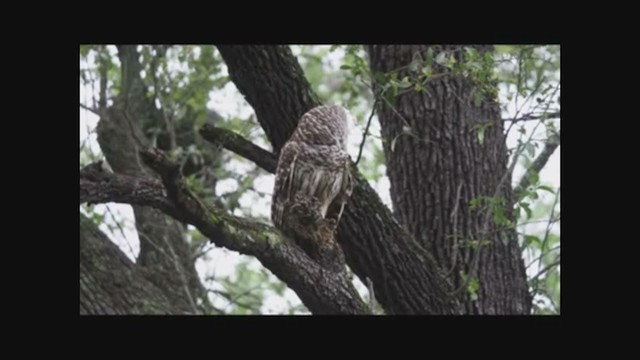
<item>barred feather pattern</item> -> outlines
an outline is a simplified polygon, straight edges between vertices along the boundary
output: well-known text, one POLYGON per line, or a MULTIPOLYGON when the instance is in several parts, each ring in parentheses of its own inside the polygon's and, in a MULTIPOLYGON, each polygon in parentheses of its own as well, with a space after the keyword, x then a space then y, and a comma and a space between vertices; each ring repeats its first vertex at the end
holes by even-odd
MULTIPOLYGON (((340 106, 320 106, 310 110, 302 116, 294 133, 281 150, 278 161, 272 204, 271 215, 274 225, 286 234, 294 237, 309 236, 315 232, 327 233, 326 226, 334 229, 340 219, 345 205, 352 191, 352 180, 349 167, 350 159, 347 151, 348 129, 348 112, 340 106)), ((333 241, 326 236, 317 236, 314 241, 327 242, 333 241)))

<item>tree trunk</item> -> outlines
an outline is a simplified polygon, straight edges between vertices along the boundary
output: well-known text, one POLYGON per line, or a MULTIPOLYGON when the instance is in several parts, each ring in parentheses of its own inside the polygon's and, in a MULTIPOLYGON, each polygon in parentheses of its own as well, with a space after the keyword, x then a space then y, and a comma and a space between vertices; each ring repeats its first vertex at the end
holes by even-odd
MULTIPOLYGON (((378 108, 378 115, 381 126, 387 167, 395 216, 420 244, 433 254, 441 269, 449 274, 455 286, 465 293, 470 283, 478 281, 477 299, 473 296, 466 296, 465 312, 471 314, 529 314, 531 305, 525 270, 514 229, 497 226, 493 219, 496 210, 487 205, 475 210, 470 207, 471 201, 483 197, 506 199, 501 205, 508 219, 512 219, 513 198, 511 188, 511 176, 507 172, 508 157, 503 127, 498 104, 490 98, 478 106, 474 105, 474 95, 478 88, 468 79, 452 73, 444 67, 433 64, 434 75, 449 74, 435 77, 422 92, 412 91, 399 95, 393 104, 383 101, 378 108)), ((392 46, 368 46, 371 70, 386 73, 397 70, 399 79, 413 76, 409 65, 414 59, 426 59, 427 46, 392 45, 392 46)), ((442 51, 463 53, 461 46, 443 48, 434 46, 434 58, 442 51)), ((488 50, 480 47, 479 52, 488 50)))
POLYGON ((152 272, 146 272, 131 262, 104 233, 102 233, 92 221, 80 213, 80 314, 90 315, 139 314, 182 314, 191 312, 191 308, 181 296, 168 297, 166 292, 160 289, 164 286, 160 275, 152 272))
MULTIPOLYGON (((449 294, 452 290, 440 272, 431 255, 417 244, 412 238, 393 218, 389 210, 381 201, 377 194, 353 165, 355 187, 338 228, 338 241, 343 248, 348 265, 365 283, 367 278, 373 282, 376 298, 390 314, 450 314, 458 312, 457 306, 449 294)), ((288 46, 217 46, 228 67, 230 78, 255 110, 258 119, 276 151, 280 149, 293 132, 301 115, 319 104, 317 97, 312 91, 296 59, 288 46)))
MULTIPOLYGON (((155 174, 144 166, 138 153, 142 146, 146 145, 147 140, 142 131, 142 123, 157 121, 157 110, 147 97, 140 74, 142 68, 135 46, 118 46, 118 53, 122 66, 122 90, 115 99, 111 107, 104 109, 97 128, 98 141, 107 161, 116 173, 139 177, 152 176, 155 174)), ((200 306, 208 306, 208 298, 197 273, 185 235, 186 228, 178 221, 171 218, 152 208, 133 205, 136 226, 140 240, 140 251, 136 266, 144 267, 148 271, 162 276, 165 284, 159 288, 171 295, 177 294, 190 304, 191 312, 207 311, 200 306)))

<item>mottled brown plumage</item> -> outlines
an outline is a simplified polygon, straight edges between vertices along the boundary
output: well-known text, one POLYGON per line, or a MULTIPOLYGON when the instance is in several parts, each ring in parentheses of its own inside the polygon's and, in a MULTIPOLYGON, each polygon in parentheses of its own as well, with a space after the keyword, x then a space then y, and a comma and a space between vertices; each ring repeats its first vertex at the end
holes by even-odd
POLYGON ((334 238, 334 231, 341 216, 346 202, 351 194, 352 188, 352 180, 349 168, 350 159, 346 149, 348 134, 348 112, 340 106, 319 106, 309 111, 302 116, 294 133, 281 150, 276 171, 275 185, 272 202, 272 220, 275 226, 288 235, 294 238, 310 255, 325 263, 332 256, 339 257, 334 261, 341 261, 342 254, 334 238))

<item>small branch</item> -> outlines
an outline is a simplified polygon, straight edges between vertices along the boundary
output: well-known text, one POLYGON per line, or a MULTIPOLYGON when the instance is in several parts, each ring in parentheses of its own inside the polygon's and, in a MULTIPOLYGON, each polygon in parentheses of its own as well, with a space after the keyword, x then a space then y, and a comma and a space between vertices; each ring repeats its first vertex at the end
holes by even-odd
POLYGON ((270 173, 275 173, 277 162, 277 157, 272 153, 256 145, 239 135, 226 129, 215 127, 209 124, 206 124, 199 130, 204 139, 216 145, 218 145, 239 155, 253 162, 260 167, 270 173))
POLYGON ((525 267, 525 269, 529 269, 533 264, 539 261, 539 259, 545 256, 554 251, 562 249, 560 245, 558 245, 553 248, 543 253, 542 253, 532 261, 525 267))
POLYGON ((81 103, 79 103, 80 107, 89 111, 93 113, 98 116, 101 116, 101 114, 99 110, 88 106, 81 103))
POLYGON ((356 160, 355 165, 357 166, 361 157, 363 149, 369 130, 370 125, 373 117, 375 113, 375 110, 379 99, 377 96, 372 107, 372 110, 369 118, 367 122, 366 127, 363 133, 363 136, 362 141, 360 145, 358 156, 356 160))
POLYGON ((547 119, 560 118, 560 111, 559 111, 547 114, 537 115, 528 114, 523 116, 519 118, 503 119, 503 121, 517 122, 524 121, 534 120, 547 119))
MULTIPOLYGON (((104 112, 107 107, 107 95, 108 74, 108 70, 106 58, 107 55, 102 54, 98 56, 100 57, 99 64, 99 68, 100 84, 99 93, 98 108, 100 112, 104 112)), ((102 44, 101 50, 106 53, 106 46, 102 44)))
POLYGON ((461 191, 464 183, 462 181, 458 187, 456 195, 456 199, 455 203, 454 208, 451 215, 453 227, 453 243, 452 248, 451 267, 449 271, 447 272, 446 277, 448 277, 452 274, 456 267, 457 263, 458 251, 459 245, 457 239, 457 217, 458 209, 460 201, 461 191))
MULTIPOLYGON (((556 205, 558 204, 560 192, 560 187, 559 187, 555 195, 554 203, 552 206, 551 211, 545 232, 545 235, 542 242, 541 248, 541 252, 544 252, 547 247, 547 246, 549 239, 549 235, 553 224, 552 219, 554 218, 556 205)), ((542 263, 542 255, 539 259, 539 267, 542 263)))
POLYGON ((558 130, 558 134, 549 138, 545 144, 544 148, 538 157, 536 158, 531 166, 522 177, 514 191, 516 198, 519 198, 519 194, 527 188, 530 184, 533 173, 539 173, 544 167, 557 148, 560 144, 560 133, 558 130))
POLYGON ((555 261, 546 266, 535 275, 530 281, 531 282, 536 281, 539 277, 547 272, 552 269, 552 268, 557 266, 560 265, 560 259, 559 259, 555 261))

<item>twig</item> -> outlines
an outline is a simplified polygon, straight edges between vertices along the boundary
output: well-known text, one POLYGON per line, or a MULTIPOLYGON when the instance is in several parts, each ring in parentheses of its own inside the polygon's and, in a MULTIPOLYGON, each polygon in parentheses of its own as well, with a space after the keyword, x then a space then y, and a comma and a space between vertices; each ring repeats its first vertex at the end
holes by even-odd
POLYGON ((464 182, 461 182, 457 190, 456 198, 454 208, 451 215, 452 219, 453 227, 453 233, 452 258, 451 260, 452 264, 450 270, 447 272, 446 277, 449 277, 454 271, 457 264, 458 247, 457 236, 457 214, 460 200, 461 190, 463 186, 464 182))
POLYGON ((366 127, 363 133, 363 137, 360 146, 358 156, 356 160, 355 165, 357 166, 361 157, 363 149, 369 130, 370 125, 373 117, 375 113, 376 107, 379 100, 379 96, 376 96, 375 99, 370 116, 367 122, 366 127))
MULTIPOLYGON (((546 266, 541 270, 530 280, 531 282, 535 281, 542 275, 554 267, 555 267, 561 264, 560 259, 559 259, 555 261, 546 266)), ((538 287, 536 283, 536 293, 538 287)))
POLYGON ((79 103, 80 107, 93 113, 98 116, 102 116, 99 110, 88 106, 81 103, 79 103))
POLYGON ((558 134, 548 138, 543 149, 543 150, 526 172, 521 178, 518 185, 514 190, 515 198, 518 199, 520 198, 520 194, 524 190, 530 185, 532 176, 535 173, 539 173, 544 167, 548 161, 560 144, 560 131, 558 131, 558 134))
POLYGON ((229 294, 226 292, 218 290, 212 289, 207 291, 221 296, 226 299, 228 303, 223 311, 224 312, 226 313, 226 311, 229 306, 229 305, 234 304, 251 311, 258 313, 259 311, 260 310, 252 306, 239 301, 240 295, 244 295, 245 294, 241 294, 237 296, 233 297, 229 294))
MULTIPOLYGON (((545 233, 545 236, 543 240, 541 248, 541 252, 544 251, 547 244, 551 228, 553 223, 552 220, 555 212, 555 208, 559 200, 560 188, 561 187, 559 187, 555 195, 554 203, 551 209, 551 212, 545 233)), ((543 264, 542 263, 542 256, 539 261, 539 265, 543 264)))
POLYGON ((526 266, 525 269, 528 269, 532 265, 537 262, 540 258, 545 256, 552 252, 560 249, 561 247, 562 246, 558 245, 553 248, 548 250, 548 251, 543 253, 541 252, 540 256, 537 257, 526 266))
POLYGON ((111 210, 111 207, 107 205, 108 206, 105 206, 107 211, 116 225, 120 231, 125 243, 126 243, 133 257, 134 256, 135 258, 135 253, 132 246, 131 245, 124 232, 124 230, 120 224, 111 210))
POLYGON ((560 111, 558 111, 551 113, 547 114, 537 115, 527 114, 519 118, 515 118, 503 119, 503 121, 517 122, 533 120, 546 119, 560 118, 560 111))

